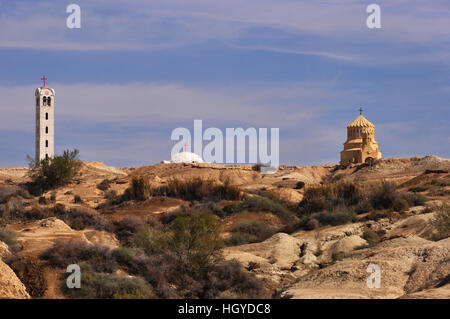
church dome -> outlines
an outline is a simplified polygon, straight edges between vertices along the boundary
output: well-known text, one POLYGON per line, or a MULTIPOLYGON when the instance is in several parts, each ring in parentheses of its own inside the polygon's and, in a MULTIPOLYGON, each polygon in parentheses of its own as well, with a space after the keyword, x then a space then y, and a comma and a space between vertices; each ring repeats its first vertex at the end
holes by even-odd
POLYGON ((347 126, 348 128, 357 127, 361 128, 364 127, 369 127, 374 128, 374 125, 363 116, 361 115, 359 115, 354 121, 347 126))
POLYGON ((174 155, 172 157, 170 161, 172 163, 202 163, 204 162, 200 156, 194 153, 190 152, 182 152, 174 155))

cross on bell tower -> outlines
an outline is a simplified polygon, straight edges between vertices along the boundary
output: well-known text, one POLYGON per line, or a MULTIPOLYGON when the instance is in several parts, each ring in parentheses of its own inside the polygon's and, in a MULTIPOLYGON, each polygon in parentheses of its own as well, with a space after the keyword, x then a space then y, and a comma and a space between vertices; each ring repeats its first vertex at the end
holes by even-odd
POLYGON ((45 87, 45 83, 47 79, 45 76, 45 75, 40 79, 42 80, 44 85, 42 86, 45 87))

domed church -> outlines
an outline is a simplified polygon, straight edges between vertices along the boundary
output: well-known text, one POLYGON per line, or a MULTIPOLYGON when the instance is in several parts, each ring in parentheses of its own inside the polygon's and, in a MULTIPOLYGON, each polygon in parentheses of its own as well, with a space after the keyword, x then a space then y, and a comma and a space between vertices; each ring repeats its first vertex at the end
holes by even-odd
POLYGON ((344 150, 340 152, 341 157, 340 164, 359 163, 366 163, 382 157, 381 152, 378 147, 378 144, 375 139, 375 126, 362 115, 362 109, 360 109, 360 115, 351 123, 347 127, 347 140, 344 144, 344 150))

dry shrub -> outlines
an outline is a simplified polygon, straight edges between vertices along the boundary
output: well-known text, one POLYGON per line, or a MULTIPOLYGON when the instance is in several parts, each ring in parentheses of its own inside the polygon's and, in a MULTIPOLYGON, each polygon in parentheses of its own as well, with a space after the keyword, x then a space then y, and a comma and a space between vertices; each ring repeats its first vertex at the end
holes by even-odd
POLYGON ((381 239, 377 232, 369 228, 366 228, 363 233, 362 236, 368 243, 371 246, 378 244, 381 240, 381 239))
POLYGON ((32 297, 36 298, 43 297, 47 289, 47 282, 44 271, 44 267, 40 261, 34 258, 20 257, 16 255, 10 255, 5 261, 13 270, 16 274, 20 280, 25 286, 27 291, 32 297))
POLYGON ((47 261, 49 265, 64 268, 71 264, 79 264, 82 262, 88 262, 96 272, 106 272, 110 273, 115 271, 118 267, 116 260, 113 255, 112 252, 108 247, 95 245, 76 240, 72 240, 58 239, 52 247, 43 252, 40 258, 47 261))
POLYGON ((446 238, 450 236, 450 206, 445 203, 435 208, 437 211, 433 220, 432 219, 432 224, 436 229, 438 232, 434 239, 438 240, 446 238))
POLYGON ((234 227, 231 231, 231 237, 227 239, 226 243, 230 246, 238 245, 257 242, 263 241, 268 238, 272 236, 276 231, 275 229, 265 224, 258 221, 246 221, 240 223, 234 227))
POLYGON ((131 182, 131 184, 129 188, 127 188, 122 196, 122 201, 127 201, 131 200, 144 201, 148 199, 151 195, 151 189, 150 185, 148 181, 142 177, 134 177, 131 182))
POLYGON ((119 240, 125 244, 130 245, 133 239, 136 234, 145 229, 145 224, 142 219, 135 216, 127 216, 119 221, 114 223, 114 232, 119 240))
POLYGON ((62 205, 56 205, 54 208, 54 215, 68 224, 72 228, 76 230, 82 230, 88 228, 92 228, 98 230, 111 231, 112 229, 111 223, 95 212, 91 212, 84 208, 78 207, 68 210, 62 205))
POLYGON ((364 201, 366 198, 364 191, 356 184, 349 182, 340 182, 336 183, 318 186, 313 186, 306 189, 303 199, 299 204, 299 210, 302 215, 325 211, 334 211, 338 208, 343 207, 354 207, 364 201))

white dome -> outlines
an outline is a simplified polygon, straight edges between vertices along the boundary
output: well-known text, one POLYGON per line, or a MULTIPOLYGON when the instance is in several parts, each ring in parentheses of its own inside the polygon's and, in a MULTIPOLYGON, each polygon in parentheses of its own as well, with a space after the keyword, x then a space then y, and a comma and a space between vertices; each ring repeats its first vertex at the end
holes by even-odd
POLYGON ((190 152, 183 152, 173 155, 173 156, 170 161, 170 162, 175 163, 202 163, 204 162, 200 156, 194 153, 190 152))

